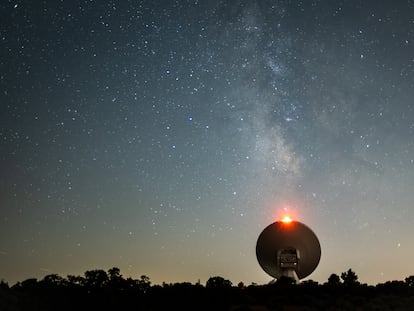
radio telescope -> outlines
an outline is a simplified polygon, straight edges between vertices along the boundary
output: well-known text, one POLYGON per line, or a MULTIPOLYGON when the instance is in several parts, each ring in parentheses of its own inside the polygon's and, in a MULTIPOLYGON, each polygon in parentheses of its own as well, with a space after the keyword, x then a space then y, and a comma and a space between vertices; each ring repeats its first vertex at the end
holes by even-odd
POLYGON ((316 235, 311 229, 299 221, 295 221, 287 217, 283 219, 275 222, 266 227, 261 233, 258 238, 256 246, 256 253, 257 259, 260 265, 265 272, 276 279, 278 279, 283 276, 289 277, 293 279, 297 282, 311 274, 315 270, 319 263, 321 255, 321 251, 320 244, 316 235))

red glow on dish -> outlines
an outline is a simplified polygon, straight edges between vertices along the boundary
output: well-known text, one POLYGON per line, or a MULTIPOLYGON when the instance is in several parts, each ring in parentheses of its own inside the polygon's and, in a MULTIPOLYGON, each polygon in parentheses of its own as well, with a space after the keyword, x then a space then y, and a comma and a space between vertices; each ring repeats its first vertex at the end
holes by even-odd
POLYGON ((290 223, 294 220, 289 216, 287 215, 285 216, 280 220, 284 223, 290 223))

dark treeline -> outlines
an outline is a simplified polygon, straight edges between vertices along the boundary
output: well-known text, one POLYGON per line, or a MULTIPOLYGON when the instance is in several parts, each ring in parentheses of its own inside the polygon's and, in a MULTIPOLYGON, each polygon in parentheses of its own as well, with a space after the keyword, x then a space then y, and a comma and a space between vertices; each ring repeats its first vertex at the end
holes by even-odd
POLYGON ((28 279, 10 286, 4 281, 0 282, 0 311, 29 310, 186 310, 229 310, 234 311, 257 310, 374 310, 414 310, 414 276, 409 276, 403 281, 391 281, 373 286, 359 283, 357 274, 351 269, 338 275, 333 273, 324 284, 320 284, 311 280, 296 284, 289 278, 282 278, 272 284, 263 285, 251 284, 247 286, 241 283, 234 285, 228 280, 218 276, 209 278, 205 285, 199 284, 183 283, 152 285, 149 278, 144 275, 138 279, 124 278, 117 267, 105 271, 100 269, 87 271, 81 276, 69 275, 65 278, 55 274, 46 275, 42 280, 28 279))

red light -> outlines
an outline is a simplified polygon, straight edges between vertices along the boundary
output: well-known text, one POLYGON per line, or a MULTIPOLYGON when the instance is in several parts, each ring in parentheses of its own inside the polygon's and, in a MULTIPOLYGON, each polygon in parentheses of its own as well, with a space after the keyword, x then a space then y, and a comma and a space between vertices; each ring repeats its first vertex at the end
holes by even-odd
POLYGON ((285 216, 280 220, 284 223, 291 223, 293 221, 291 217, 287 216, 285 216))

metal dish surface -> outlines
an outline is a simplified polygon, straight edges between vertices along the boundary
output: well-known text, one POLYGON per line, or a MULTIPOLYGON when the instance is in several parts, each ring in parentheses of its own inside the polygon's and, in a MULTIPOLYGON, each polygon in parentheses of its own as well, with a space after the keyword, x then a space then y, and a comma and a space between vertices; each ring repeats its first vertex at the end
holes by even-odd
POLYGON ((321 249, 319 241, 314 232, 308 227, 302 223, 297 221, 286 222, 280 221, 276 221, 265 228, 259 236, 256 246, 256 254, 259 264, 266 273, 275 278, 279 278, 282 274, 282 270, 277 263, 277 255, 280 250, 291 248, 296 248, 299 252, 299 262, 295 272, 300 280, 310 275, 315 270, 319 263, 321 255, 321 249))

